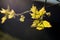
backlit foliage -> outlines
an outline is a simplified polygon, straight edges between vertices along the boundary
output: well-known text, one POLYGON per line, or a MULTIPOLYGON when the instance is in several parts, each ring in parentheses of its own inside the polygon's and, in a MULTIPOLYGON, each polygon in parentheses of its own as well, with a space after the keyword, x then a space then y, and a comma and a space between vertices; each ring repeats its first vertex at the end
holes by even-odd
POLYGON ((41 30, 45 28, 50 28, 51 26, 51 25, 47 20, 43 20, 43 18, 45 15, 50 16, 51 15, 50 12, 46 12, 45 7, 43 7, 39 10, 35 7, 37 6, 32 5, 32 8, 30 10, 19 14, 15 13, 16 12, 12 9, 11 11, 9 7, 9 5, 7 9, 2 8, 2 10, 0 10, 1 13, 5 15, 0 19, 2 20, 1 23, 3 24, 7 19, 11 19, 17 17, 15 16, 20 16, 19 20, 20 22, 24 22, 25 18, 26 17, 22 14, 24 14, 28 12, 32 12, 30 13, 32 20, 33 18, 33 21, 31 27, 35 27, 37 30, 41 30))
POLYGON ((0 10, 1 13, 5 15, 5 16, 0 19, 2 20, 1 23, 3 23, 8 19, 6 18, 10 19, 13 18, 15 13, 13 9, 11 11, 8 6, 8 9, 3 9, 2 7, 2 10, 0 10))
POLYGON ((34 19, 33 23, 32 23, 31 27, 36 27, 36 29, 41 30, 45 28, 50 28, 51 26, 51 25, 47 20, 43 20, 43 16, 46 14, 48 16, 50 16, 50 12, 46 12, 45 7, 41 7, 43 8, 39 10, 36 8, 37 7, 33 5, 30 11, 33 13, 30 13, 30 14, 32 18, 33 19, 34 19))
POLYGON ((38 11, 38 8, 37 10, 36 6, 33 5, 31 9, 32 12, 31 15, 33 19, 38 19, 39 18, 46 13, 46 11, 44 7, 41 7, 43 8, 38 11))

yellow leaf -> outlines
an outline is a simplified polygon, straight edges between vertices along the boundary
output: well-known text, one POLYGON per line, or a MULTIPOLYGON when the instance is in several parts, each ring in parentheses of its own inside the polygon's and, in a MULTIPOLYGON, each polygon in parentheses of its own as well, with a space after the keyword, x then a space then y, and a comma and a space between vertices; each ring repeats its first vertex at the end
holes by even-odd
POLYGON ((33 19, 37 19, 41 17, 39 16, 43 16, 46 12, 45 7, 42 7, 38 12, 38 8, 37 10, 36 6, 33 5, 31 9, 32 14, 31 12, 30 16, 31 15, 33 19))
POLYGON ((0 10, 1 13, 5 14, 6 12, 6 10, 2 8, 2 10, 0 10))
POLYGON ((43 8, 39 10, 39 12, 40 16, 44 15, 46 12, 45 7, 41 7, 43 8))
POLYGON ((19 19, 21 20, 19 21, 24 22, 24 19, 22 18, 19 19))
POLYGON ((37 27, 35 28, 38 30, 43 30, 45 28, 37 27))
POLYGON ((9 19, 13 18, 15 13, 14 10, 12 10, 9 12, 8 19, 9 19))
POLYGON ((47 16, 51 16, 51 13, 49 12, 46 13, 47 16))
POLYGON ((31 15, 34 20, 36 15, 31 13, 30 15, 31 15))
POLYGON ((37 9, 36 6, 32 5, 32 7, 30 11, 33 11, 31 12, 35 13, 37 9))
POLYGON ((35 18, 36 19, 40 18, 40 15, 36 15, 35 18))
POLYGON ((25 16, 23 15, 21 15, 21 18, 19 20, 22 22, 24 22, 25 16))
POLYGON ((40 30, 44 29, 44 25, 42 24, 40 23, 42 22, 38 23, 36 29, 40 30))
POLYGON ((39 20, 34 20, 33 23, 39 23, 39 20))
POLYGON ((34 23, 30 26, 32 27, 36 27, 36 23, 34 23))
POLYGON ((44 28, 45 27, 49 28, 52 27, 50 23, 47 21, 43 21, 44 28))
POLYGON ((44 27, 44 26, 41 22, 37 24, 37 27, 44 27))
POLYGON ((45 28, 49 28, 52 27, 50 23, 47 21, 41 21, 43 22, 38 22, 40 23, 36 24, 36 29, 41 30, 45 28))
POLYGON ((4 14, 8 14, 10 10, 11 9, 3 9, 3 7, 1 11, 0 9, 0 12, 4 14))
POLYGON ((36 27, 39 22, 39 20, 34 20, 32 25, 30 26, 32 27, 36 27))
POLYGON ((6 20, 7 19, 5 15, 4 17, 1 18, 2 22, 1 20, 2 25, 6 20))
POLYGON ((37 8, 35 8, 37 7, 33 5, 31 9, 32 14, 31 12, 30 16, 31 15, 33 19, 38 19, 40 16, 37 8))
POLYGON ((40 16, 38 13, 30 13, 30 15, 31 15, 33 19, 37 19, 41 17, 40 16))

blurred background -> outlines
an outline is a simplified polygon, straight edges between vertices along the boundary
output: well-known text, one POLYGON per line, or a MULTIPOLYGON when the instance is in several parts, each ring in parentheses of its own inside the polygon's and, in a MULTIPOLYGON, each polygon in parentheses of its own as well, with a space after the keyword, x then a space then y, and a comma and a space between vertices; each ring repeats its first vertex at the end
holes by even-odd
MULTIPOLYGON (((28 14, 30 13, 24 14, 26 18, 24 23, 22 23, 19 21, 19 17, 14 18, 16 19, 11 19, 5 20, 7 21, 3 24, 0 23, 0 40, 55 40, 59 39, 59 34, 60 30, 59 32, 60 27, 59 29, 60 25, 59 26, 60 22, 60 4, 59 0, 47 0, 46 6, 45 3, 45 1, 46 0, 0 0, 0 11, 1 9, 1 8, 5 8, 6 10, 8 4, 10 7, 10 9, 15 9, 13 10, 17 13, 20 13, 26 11, 26 10, 30 10, 30 9, 33 3, 36 7, 37 5, 38 10, 39 9, 41 8, 45 5, 45 9, 48 11, 46 12, 51 12, 51 16, 49 17, 44 18, 51 23, 52 27, 52 28, 47 29, 47 28, 43 30, 39 31, 34 28, 31 28, 30 25, 32 24, 32 20, 30 15, 28 14)), ((4 15, 0 13, 0 21, 1 23, 1 19, 4 15)))

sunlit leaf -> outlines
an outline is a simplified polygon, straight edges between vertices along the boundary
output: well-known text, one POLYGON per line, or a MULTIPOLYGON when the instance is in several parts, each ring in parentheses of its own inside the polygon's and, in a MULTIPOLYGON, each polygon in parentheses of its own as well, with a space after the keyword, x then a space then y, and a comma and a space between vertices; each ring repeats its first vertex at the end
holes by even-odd
POLYGON ((31 18, 35 19, 35 16, 37 15, 30 13, 31 17, 31 18))
POLYGON ((43 30, 45 28, 37 27, 35 28, 38 30, 43 30))
POLYGON ((33 19, 38 19, 40 16, 38 12, 38 8, 37 10, 36 6, 33 5, 31 9, 32 14, 31 12, 30 14, 33 19))
POLYGON ((1 20, 2 25, 6 20, 7 19, 5 15, 4 17, 1 18, 2 22, 1 20))
POLYGON ((1 13, 5 14, 6 12, 6 10, 2 8, 2 10, 0 10, 1 13))
POLYGON ((41 16, 45 14, 46 12, 45 7, 42 7, 39 11, 39 15, 41 16))
POLYGON ((14 10, 12 10, 9 12, 8 19, 9 19, 13 18, 15 13, 14 10))
POLYGON ((36 6, 32 5, 32 7, 30 11, 33 11, 31 12, 35 13, 37 9, 36 6))
POLYGON ((52 27, 50 23, 47 21, 45 20, 39 23, 38 24, 36 28, 36 29, 41 30, 45 28, 49 28, 52 27))
POLYGON ((39 22, 39 20, 34 20, 31 26, 32 27, 36 27, 39 22))
POLYGON ((38 8, 37 10, 36 6, 33 5, 31 9, 32 14, 31 12, 30 14, 32 18, 33 19, 37 19, 41 17, 39 16, 43 16, 46 12, 45 7, 42 7, 38 12, 38 8))
POLYGON ((22 22, 24 22, 25 16, 23 15, 22 14, 19 20, 22 22))
POLYGON ((43 30, 44 28, 48 28, 52 27, 50 23, 48 21, 44 20, 45 21, 41 20, 43 21, 35 20, 34 20, 31 26, 32 27, 36 27, 37 30, 43 30))
POLYGON ((45 20, 44 22, 43 20, 43 24, 45 28, 46 27, 48 28, 52 27, 50 23, 51 22, 49 22, 45 20))
POLYGON ((39 24, 38 22, 36 29, 40 30, 44 29, 44 25, 40 22, 39 24))
POLYGON ((6 9, 2 8, 2 10, 0 10, 1 13, 4 14, 8 14, 10 10, 9 7, 6 9))
POLYGON ((34 20, 33 23, 39 23, 39 20, 34 20))

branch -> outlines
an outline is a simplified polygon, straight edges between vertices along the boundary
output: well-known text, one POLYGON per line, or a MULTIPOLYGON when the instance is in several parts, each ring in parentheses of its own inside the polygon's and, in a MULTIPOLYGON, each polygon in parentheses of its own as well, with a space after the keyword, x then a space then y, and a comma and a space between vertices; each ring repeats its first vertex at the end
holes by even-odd
POLYGON ((15 16, 19 16, 27 13, 31 11, 29 10, 21 13, 16 13, 15 16))

